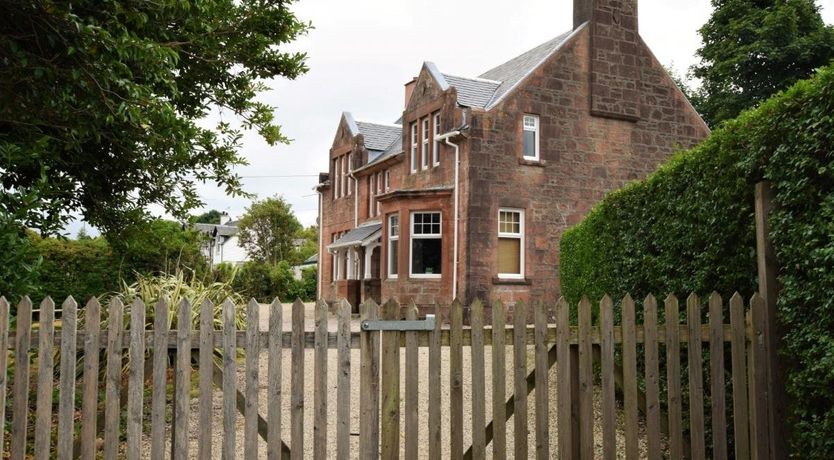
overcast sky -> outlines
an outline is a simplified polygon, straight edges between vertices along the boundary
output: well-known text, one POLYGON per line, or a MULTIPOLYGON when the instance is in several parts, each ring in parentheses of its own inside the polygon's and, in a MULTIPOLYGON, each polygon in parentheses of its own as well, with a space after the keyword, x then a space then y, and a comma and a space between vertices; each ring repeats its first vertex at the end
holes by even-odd
MULTIPOLYGON (((250 165, 239 169, 246 190, 262 198, 280 194, 290 203, 304 226, 314 224, 317 216, 317 197, 313 191, 318 173, 328 168, 328 153, 342 111, 351 111, 356 120, 390 123, 399 118, 403 103, 403 85, 419 72, 423 61, 434 61, 442 72, 464 76, 476 76, 493 67, 572 28, 572 0, 350 0, 301 0, 292 6, 299 18, 311 21, 315 29, 292 46, 293 50, 307 51, 309 72, 294 81, 278 80, 270 83, 271 90, 260 97, 277 108, 276 115, 285 135, 294 141, 289 145, 269 146, 254 133, 245 135, 243 153, 250 165)), ((701 42, 696 30, 707 21, 711 11, 709 0, 639 0, 639 33, 661 62, 682 72, 695 62, 694 54, 701 42)), ((250 201, 225 196, 222 189, 208 185, 199 188, 207 209, 219 209, 239 218, 250 201)), ((834 0, 817 0, 826 23, 834 23, 834 0)), ((81 224, 76 223, 67 230, 73 237, 81 224)))

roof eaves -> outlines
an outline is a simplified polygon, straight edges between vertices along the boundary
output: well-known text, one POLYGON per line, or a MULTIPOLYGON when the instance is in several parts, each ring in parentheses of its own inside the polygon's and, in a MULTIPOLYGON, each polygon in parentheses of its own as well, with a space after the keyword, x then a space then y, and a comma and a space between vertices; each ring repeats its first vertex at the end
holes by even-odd
POLYGON ((485 110, 490 110, 496 106, 509 95, 515 91, 522 83, 528 79, 533 72, 539 68, 542 64, 548 60, 562 48, 564 44, 571 40, 582 30, 588 25, 589 21, 587 21, 575 29, 550 52, 544 57, 534 66, 533 66, 519 79, 509 88, 503 92, 496 98, 492 100, 486 105, 485 110))

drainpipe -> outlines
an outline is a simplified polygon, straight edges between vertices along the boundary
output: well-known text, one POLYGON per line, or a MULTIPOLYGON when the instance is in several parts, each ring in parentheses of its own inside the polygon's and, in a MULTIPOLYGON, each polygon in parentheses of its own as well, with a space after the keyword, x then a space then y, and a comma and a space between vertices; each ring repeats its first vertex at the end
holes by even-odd
POLYGON ((458 298, 457 283, 458 285, 458 263, 459 221, 459 169, 460 165, 459 152, 459 145, 450 141, 450 137, 460 135, 460 130, 455 130, 450 132, 437 136, 436 140, 445 141, 445 144, 454 148, 455 152, 454 187, 454 215, 453 260, 453 283, 452 287, 453 295, 453 300, 458 298))
POLYGON ((358 196, 359 198, 358 182, 355 178, 353 170, 347 175, 353 182, 353 187, 352 192, 354 196, 354 228, 358 227, 358 196))

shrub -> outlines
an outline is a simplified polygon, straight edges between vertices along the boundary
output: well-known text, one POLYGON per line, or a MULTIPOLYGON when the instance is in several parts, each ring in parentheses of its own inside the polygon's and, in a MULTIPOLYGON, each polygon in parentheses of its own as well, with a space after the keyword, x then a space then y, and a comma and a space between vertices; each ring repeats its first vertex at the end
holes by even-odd
POLYGON ((37 281, 41 268, 42 261, 33 244, 37 237, 33 235, 27 235, 26 231, 7 216, 0 214, 0 296, 4 296, 14 305, 23 295, 39 295, 37 281))
POLYGON ((293 275, 292 268, 287 261, 282 261, 275 265, 271 265, 255 261, 245 262, 235 276, 233 284, 236 291, 247 297, 254 298, 260 302, 270 302, 276 298, 284 302, 290 302, 300 298, 305 301, 315 300, 317 278, 315 269, 302 271, 302 280, 296 280, 293 275))
POLYGON ((45 295, 51 296, 59 303, 71 295, 82 304, 92 297, 117 289, 121 279, 112 249, 104 239, 99 237, 94 239, 72 240, 52 238, 36 239, 35 246, 43 261, 38 282, 40 291, 45 295))
POLYGON ((628 292, 639 299, 649 293, 661 294, 695 292, 704 295, 715 289, 726 296, 737 290, 746 297, 757 289, 753 196, 755 183, 763 179, 771 180, 777 206, 771 217, 770 236, 776 250, 781 288, 778 304, 779 319, 785 331, 783 353, 787 367, 787 389, 792 399, 788 424, 793 430, 790 442, 795 456, 806 458, 834 458, 834 392, 834 284, 834 66, 820 70, 812 80, 803 81, 715 131, 701 146, 679 154, 646 180, 609 194, 582 223, 564 234, 561 244, 561 284, 564 295, 573 303, 583 294, 596 299, 606 292, 618 298, 628 292))

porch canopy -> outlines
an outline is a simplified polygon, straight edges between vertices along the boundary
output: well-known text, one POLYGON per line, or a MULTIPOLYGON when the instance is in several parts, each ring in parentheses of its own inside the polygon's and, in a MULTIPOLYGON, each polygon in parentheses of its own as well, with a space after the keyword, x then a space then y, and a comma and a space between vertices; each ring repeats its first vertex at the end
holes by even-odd
POLYGON ((351 230, 336 241, 326 247, 331 252, 346 248, 358 246, 368 246, 374 244, 378 240, 381 235, 381 223, 374 223, 355 228, 351 230))

